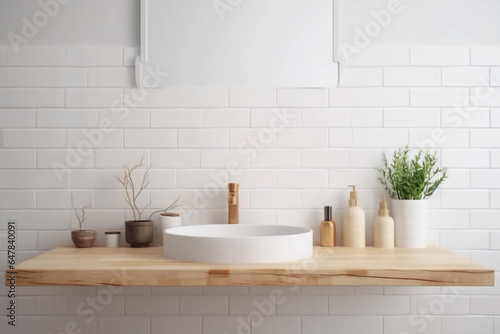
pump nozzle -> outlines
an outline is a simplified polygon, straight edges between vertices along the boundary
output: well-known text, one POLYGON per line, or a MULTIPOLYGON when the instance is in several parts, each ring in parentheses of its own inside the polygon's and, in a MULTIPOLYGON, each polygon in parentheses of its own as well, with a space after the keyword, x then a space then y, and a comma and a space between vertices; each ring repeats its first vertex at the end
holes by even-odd
POLYGON ((354 185, 350 185, 348 186, 353 188, 353 191, 350 192, 350 197, 348 203, 348 204, 350 207, 354 206, 358 206, 358 195, 356 191, 356 186, 354 185))
POLYGON ((380 203, 379 210, 378 212, 379 216, 389 216, 389 211, 387 205, 387 203, 385 199, 385 196, 382 196, 382 199, 380 203))

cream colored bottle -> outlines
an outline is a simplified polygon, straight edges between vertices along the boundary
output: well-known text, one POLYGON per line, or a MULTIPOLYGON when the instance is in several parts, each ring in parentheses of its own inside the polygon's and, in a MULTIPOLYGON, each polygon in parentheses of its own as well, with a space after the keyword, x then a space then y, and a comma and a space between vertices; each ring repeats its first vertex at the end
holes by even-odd
POLYGON ((348 201, 348 207, 344 210, 343 219, 343 245, 346 247, 361 248, 365 247, 365 213, 363 209, 359 206, 358 195, 355 186, 349 186, 353 188, 353 191, 350 192, 350 197, 348 201))
POLYGON ((325 247, 335 247, 336 233, 336 225, 332 218, 332 206, 324 206, 324 219, 321 223, 320 228, 320 246, 325 247))
POLYGON ((394 248, 394 222, 393 218, 389 216, 389 211, 387 207, 387 202, 385 201, 385 197, 382 197, 379 208, 378 215, 375 219, 374 224, 374 246, 382 248, 394 248))

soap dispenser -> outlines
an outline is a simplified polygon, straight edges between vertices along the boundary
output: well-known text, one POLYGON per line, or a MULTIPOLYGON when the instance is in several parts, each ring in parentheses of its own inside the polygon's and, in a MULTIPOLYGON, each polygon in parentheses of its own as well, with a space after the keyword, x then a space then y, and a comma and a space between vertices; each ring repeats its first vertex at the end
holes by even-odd
POLYGON ((389 211, 387 207, 387 203, 385 200, 385 196, 383 196, 380 205, 377 216, 374 222, 374 246, 382 248, 394 248, 394 222, 393 218, 389 216, 389 211))
POLYGON ((365 213, 363 209, 359 206, 358 195, 356 191, 356 186, 348 186, 354 188, 350 193, 350 197, 348 201, 348 207, 344 210, 343 221, 343 245, 346 247, 362 248, 365 247, 365 213))
POLYGON ((325 247, 334 247, 336 242, 335 243, 336 237, 336 225, 332 218, 332 206, 324 206, 324 219, 321 223, 320 228, 320 246, 325 247))

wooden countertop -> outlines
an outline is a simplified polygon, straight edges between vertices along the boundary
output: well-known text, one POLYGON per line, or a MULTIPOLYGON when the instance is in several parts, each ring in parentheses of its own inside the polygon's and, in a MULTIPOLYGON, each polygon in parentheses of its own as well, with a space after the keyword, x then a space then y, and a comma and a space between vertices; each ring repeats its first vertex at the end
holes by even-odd
MULTIPOLYGON (((133 286, 177 286, 286 285, 325 286, 334 285, 439 286, 448 285, 471 286, 490 286, 494 284, 494 271, 444 249, 431 246, 424 249, 383 249, 370 247, 358 249, 340 247, 332 248, 315 247, 313 258, 290 263, 232 265, 180 262, 164 258, 162 247, 156 247, 137 249, 131 248, 111 248, 97 247, 85 249, 70 247, 57 248, 22 263, 15 268, 16 285, 21 286, 67 285, 82 286, 114 285, 133 286)), ((12 274, 7 270, 5 284, 8 279, 12 274)))

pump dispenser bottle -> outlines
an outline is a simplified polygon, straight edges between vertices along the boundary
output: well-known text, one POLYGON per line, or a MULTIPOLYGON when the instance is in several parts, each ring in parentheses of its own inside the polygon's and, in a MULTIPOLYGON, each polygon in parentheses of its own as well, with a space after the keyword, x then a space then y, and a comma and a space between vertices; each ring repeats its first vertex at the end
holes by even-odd
POLYGON ((389 216, 389 211, 387 207, 387 203, 383 195, 380 205, 379 209, 378 214, 374 222, 374 246, 382 248, 394 248, 394 222, 393 218, 389 216))
POLYGON ((321 222, 320 231, 320 246, 325 247, 334 247, 336 238, 336 225, 332 218, 332 206, 324 206, 324 221, 321 222))
POLYGON ((356 189, 354 185, 352 185, 353 190, 350 193, 350 197, 348 201, 348 207, 344 210, 343 221, 343 245, 346 247, 361 248, 365 247, 365 212, 359 205, 358 195, 356 189))

